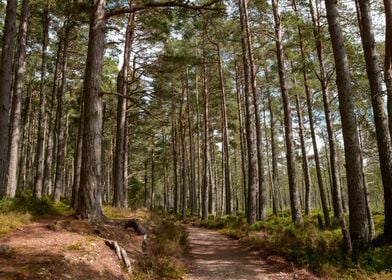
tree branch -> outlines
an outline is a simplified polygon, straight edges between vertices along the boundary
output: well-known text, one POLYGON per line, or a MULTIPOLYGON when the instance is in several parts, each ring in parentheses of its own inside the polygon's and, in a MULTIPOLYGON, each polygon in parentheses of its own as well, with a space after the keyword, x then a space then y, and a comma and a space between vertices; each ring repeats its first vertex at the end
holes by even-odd
POLYGON ((214 4, 223 1, 221 0, 212 0, 206 4, 200 5, 194 5, 189 3, 189 0, 183 1, 179 0, 175 1, 170 1, 158 3, 153 2, 137 5, 130 7, 126 7, 115 9, 106 13, 105 17, 107 19, 114 16, 130 13, 136 12, 142 10, 153 8, 160 8, 177 7, 194 10, 198 11, 201 10, 221 10, 220 8, 216 8, 210 7, 214 4))

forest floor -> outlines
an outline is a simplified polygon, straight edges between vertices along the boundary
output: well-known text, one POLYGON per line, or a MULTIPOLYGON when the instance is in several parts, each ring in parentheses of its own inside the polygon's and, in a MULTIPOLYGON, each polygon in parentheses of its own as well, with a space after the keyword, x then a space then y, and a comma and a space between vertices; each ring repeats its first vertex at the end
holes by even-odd
POLYGON ((115 253, 105 244, 104 239, 114 239, 125 248, 131 260, 135 261, 140 250, 143 237, 124 229, 120 224, 120 219, 112 220, 98 228, 85 221, 77 220, 71 217, 57 216, 48 216, 39 218, 31 223, 5 235, 0 235, 0 279, 48 279, 52 280, 63 279, 129 279, 129 275, 125 271, 115 253))
POLYGON ((188 235, 188 250, 185 261, 188 265, 188 273, 185 279, 188 280, 241 280, 274 279, 278 280, 293 279, 305 280, 317 278, 305 270, 296 268, 292 265, 281 258, 272 256, 266 258, 262 258, 258 250, 254 250, 238 241, 224 236, 216 231, 191 226, 187 227, 188 235))

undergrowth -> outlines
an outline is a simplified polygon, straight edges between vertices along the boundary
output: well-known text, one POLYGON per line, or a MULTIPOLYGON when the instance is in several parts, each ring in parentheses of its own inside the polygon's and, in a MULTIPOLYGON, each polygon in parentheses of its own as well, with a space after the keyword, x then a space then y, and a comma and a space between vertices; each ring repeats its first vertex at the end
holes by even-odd
POLYGON ((149 223, 155 225, 148 239, 147 251, 146 254, 138 263, 132 279, 138 280, 145 279, 182 279, 186 272, 185 267, 181 259, 181 256, 187 243, 187 235, 185 230, 174 217, 159 215, 161 216, 151 215, 151 219, 149 223))
MULTIPOLYGON (((303 226, 294 225, 289 215, 284 215, 281 217, 270 216, 266 221, 260 221, 250 226, 246 222, 246 220, 243 214, 236 216, 224 216, 217 218, 211 216, 206 220, 197 220, 193 222, 198 226, 216 230, 230 237, 240 239, 255 248, 259 249, 267 255, 279 255, 299 266, 307 268, 319 275, 331 279, 391 279, 392 275, 392 245, 386 245, 376 248, 371 248, 365 252, 357 256, 355 261, 345 255, 342 249, 343 248, 341 231, 336 220, 331 228, 325 229, 320 228, 317 218, 318 213, 314 213, 312 216, 306 217, 303 226)), ((374 217, 376 230, 379 235, 382 231, 383 218, 381 213, 375 213, 374 217)))
POLYGON ((0 200, 0 234, 6 234, 22 226, 31 222, 34 217, 38 217, 46 214, 53 215, 69 215, 73 214, 73 210, 67 205, 62 202, 54 203, 49 197, 45 197, 40 200, 34 197, 31 191, 27 191, 23 192, 18 192, 14 198, 4 198, 0 200))

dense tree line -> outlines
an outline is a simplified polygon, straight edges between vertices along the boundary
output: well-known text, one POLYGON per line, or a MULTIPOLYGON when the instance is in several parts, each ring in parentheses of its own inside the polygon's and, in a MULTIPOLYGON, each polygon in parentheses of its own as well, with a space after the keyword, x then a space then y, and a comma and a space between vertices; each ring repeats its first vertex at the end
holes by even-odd
POLYGON ((55 201, 69 197, 78 217, 99 221, 103 220, 102 203, 108 203, 118 207, 149 207, 207 219, 209 215, 229 215, 244 212, 249 224, 266 219, 269 214, 282 215, 289 208, 293 223, 302 225, 304 216, 321 209, 324 225, 329 228, 335 220, 340 224, 346 251, 367 248, 374 237, 372 210, 383 210, 385 214, 384 241, 392 242, 392 103, 391 99, 392 47, 392 1, 353 0, 349 4, 334 0, 208 1, 104 1, 7 0, 1 2, 2 34, 0 76, 0 196, 14 197, 18 191, 31 190, 38 199, 48 195, 55 201))

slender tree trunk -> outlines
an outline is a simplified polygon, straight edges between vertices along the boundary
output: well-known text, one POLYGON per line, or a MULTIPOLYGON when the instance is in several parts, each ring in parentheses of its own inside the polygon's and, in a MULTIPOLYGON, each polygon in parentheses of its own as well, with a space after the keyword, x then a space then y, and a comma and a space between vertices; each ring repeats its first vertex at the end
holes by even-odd
POLYGON ((244 124, 244 119, 243 104, 241 94, 241 88, 239 76, 239 70, 237 64, 237 60, 236 63, 235 67, 236 73, 236 80, 235 78, 236 86, 237 106, 237 110, 239 122, 239 132, 241 152, 241 166, 243 183, 243 204, 245 210, 247 204, 247 202, 246 204, 247 196, 247 165, 246 161, 247 155, 247 150, 245 137, 244 124))
POLYGON ((58 89, 60 68, 63 45, 63 36, 60 36, 58 44, 58 48, 56 58, 54 76, 52 90, 52 96, 50 101, 50 105, 48 117, 48 124, 49 122, 48 132, 45 155, 45 160, 44 177, 42 195, 49 195, 52 189, 53 177, 53 168, 55 164, 55 157, 54 148, 56 141, 57 137, 56 132, 56 125, 59 118, 59 114, 56 109, 56 105, 57 93, 58 89))
POLYGON ((43 38, 42 45, 41 60, 42 58, 41 67, 40 94, 39 109, 38 133, 38 137, 36 157, 36 170, 34 186, 34 194, 36 198, 41 198, 42 194, 43 183, 44 167, 45 149, 46 119, 46 100, 45 89, 47 53, 47 49, 49 41, 49 22, 50 24, 49 12, 47 8, 45 8, 42 17, 43 38))
POLYGON ((151 159, 151 183, 150 202, 150 210, 156 209, 155 208, 155 169, 155 144, 154 139, 152 144, 151 159))
POLYGON ((189 86, 189 78, 188 69, 186 69, 186 87, 187 109, 188 124, 189 144, 190 166, 190 189, 189 187, 190 195, 190 203, 191 215, 194 216, 197 210, 196 189, 196 183, 195 156, 194 142, 193 133, 193 116, 191 110, 191 103, 189 91, 190 91, 189 86))
POLYGON ((14 197, 15 195, 18 183, 18 175, 19 145, 21 137, 21 128, 22 98, 24 82, 26 53, 29 10, 29 0, 24 0, 22 3, 22 9, 19 30, 18 51, 15 71, 14 92, 12 101, 11 120, 11 126, 9 154, 9 162, 7 180, 7 190, 6 195, 9 197, 14 197))
POLYGON ((273 199, 273 205, 275 205, 274 210, 274 215, 278 215, 278 209, 282 209, 278 198, 279 188, 280 190, 279 177, 277 159, 276 143, 275 130, 275 125, 274 112, 272 106, 271 93, 268 93, 268 105, 270 117, 270 129, 271 145, 271 149, 272 171, 272 177, 273 199))
POLYGON ((293 136, 292 118, 291 114, 290 99, 287 87, 283 49, 282 42, 282 33, 281 22, 278 4, 278 0, 272 0, 272 4, 275 23, 275 38, 277 53, 277 58, 278 64, 280 85, 283 103, 284 121, 285 130, 286 152, 289 186, 292 217, 293 222, 301 224, 303 223, 301 208, 296 180, 295 153, 295 148, 293 136))
MULTIPOLYGON (((211 183, 209 174, 210 158, 210 154, 209 131, 209 89, 207 73, 207 69, 206 60, 203 63, 203 70, 202 77, 203 81, 204 103, 204 130, 203 161, 203 177, 201 193, 201 197, 202 219, 204 220, 208 218, 208 213, 207 192, 211 183)), ((205 47, 205 42, 203 42, 203 57, 205 58, 206 54, 205 47)))
POLYGON ((16 16, 17 0, 7 0, 6 14, 3 33, 2 44, 2 48, 0 68, 0 146, 0 197, 6 195, 6 188, 8 165, 9 141, 9 132, 10 124, 9 115, 11 95, 12 77, 12 60, 14 52, 14 38, 16 34, 16 16))
POLYGON ((301 147, 302 161, 303 173, 305 184, 305 215, 309 215, 312 207, 311 206, 311 199, 312 201, 311 192, 312 190, 311 185, 311 181, 309 168, 308 157, 307 157, 305 140, 304 131, 304 127, 303 123, 302 112, 300 102, 298 94, 296 94, 296 107, 298 120, 299 124, 299 132, 301 147))
POLYGON ((256 192, 258 185, 258 166, 257 147, 256 122, 254 102, 252 91, 251 78, 252 72, 249 60, 249 49, 247 29, 247 4, 248 0, 239 0, 239 5, 241 24, 242 38, 241 36, 244 74, 245 91, 246 125, 246 135, 248 155, 248 177, 247 200, 247 222, 252 225, 256 220, 256 209, 257 205, 256 196, 256 192))
POLYGON ((385 106, 383 98, 383 93, 381 75, 381 71, 379 67, 378 58, 376 51, 376 46, 372 22, 370 4, 369 0, 357 0, 359 4, 360 14, 360 20, 362 44, 364 50, 366 65, 368 79, 369 81, 374 120, 375 124, 378 150, 379 150, 379 156, 382 180, 384 189, 385 213, 384 233, 387 241, 392 243, 392 153, 391 138, 388 123, 388 118, 384 110, 385 106))
POLYGON ((57 144, 57 150, 56 154, 57 158, 55 182, 54 195, 54 201, 56 202, 60 201, 61 196, 64 189, 64 183, 63 179, 64 175, 65 157, 65 150, 66 146, 65 135, 65 129, 63 119, 64 114, 65 116, 65 91, 67 75, 66 75, 68 60, 68 50, 69 40, 70 26, 69 19, 67 19, 65 25, 64 37, 64 41, 61 65, 61 77, 57 90, 57 94, 58 106, 57 111, 59 116, 56 129, 58 137, 57 144))
POLYGON ((102 74, 102 66, 104 50, 105 32, 105 0, 92 0, 89 36, 89 42, 87 55, 85 75, 83 87, 84 123, 81 172, 78 206, 76 210, 77 214, 84 218, 88 218, 94 221, 100 221, 102 219, 101 178, 102 128, 102 115, 103 107, 100 89, 102 74))
POLYGON ((113 178, 114 186, 113 184, 114 196, 113 205, 116 207, 125 207, 126 202, 125 199, 125 193, 126 191, 124 174, 125 170, 125 158, 124 147, 126 124, 126 118, 127 104, 125 96, 127 95, 128 84, 127 80, 129 72, 131 51, 133 39, 135 13, 133 13, 128 15, 128 22, 126 30, 126 34, 124 52, 124 60, 122 68, 117 79, 117 92, 123 96, 118 96, 117 101, 117 117, 116 140, 116 146, 114 160, 113 164, 114 168, 113 178))
POLYGON ((148 158, 146 158, 144 164, 144 171, 145 169, 144 178, 144 207, 147 208, 148 204, 148 172, 148 158))
MULTIPOLYGON (((308 83, 308 78, 306 68, 306 56, 302 28, 298 25, 298 32, 300 47, 302 62, 302 69, 304 85, 304 88, 306 96, 307 111, 308 115, 314 155, 315 161, 317 178, 321 200, 325 223, 326 227, 330 227, 331 223, 330 219, 328 206, 327 201, 327 197, 321 171, 320 163, 320 159, 318 149, 314 124, 314 120, 312 106, 312 101, 308 83)), ((296 0, 293 0, 293 6, 296 14, 298 15, 297 5, 296 0)), ((319 38, 316 38, 316 44, 318 48, 320 44, 321 46, 319 38)), ((311 5, 312 8, 312 2, 311 5)), ((313 11, 312 14, 313 17, 313 11)), ((326 105, 329 106, 329 104, 326 105)))
POLYGON ((348 64, 347 56, 340 24, 338 18, 338 12, 336 0, 325 0, 327 12, 327 17, 334 57, 336 70, 339 102, 339 107, 341 116, 345 153, 350 215, 350 233, 353 249, 358 252, 369 246, 369 232, 368 219, 366 211, 366 202, 362 176, 361 172, 360 151, 357 127, 357 122, 355 114, 355 107, 351 84, 351 79, 348 64))
MULTIPOLYGON (((318 10, 315 11, 313 7, 313 0, 310 0, 309 3, 313 26, 313 35, 316 42, 316 49, 319 66, 319 77, 323 99, 325 118, 328 136, 328 140, 330 151, 329 153, 330 159, 332 185, 333 206, 335 218, 341 219, 344 215, 343 208, 343 203, 341 191, 341 185, 339 179, 339 168, 336 145, 335 135, 331 115, 330 106, 330 102, 328 94, 328 82, 329 78, 326 73, 323 52, 323 45, 320 38, 321 30, 320 17, 318 14, 318 10)), ((321 185, 319 183, 320 194, 322 201, 323 209, 326 210, 328 197, 324 188, 320 188, 321 185)), ((330 225, 325 216, 326 225, 330 225)))
POLYGON ((392 0, 384 0, 385 20, 386 24, 385 37, 385 50, 384 71, 385 81, 387 89, 387 102, 388 116, 390 133, 392 138, 392 0))
POLYGON ((227 110, 227 106, 225 89, 223 72, 221 54, 220 44, 218 42, 217 47, 219 72, 221 93, 221 110, 222 120, 223 142, 223 152, 224 156, 222 160, 223 160, 224 178, 225 200, 225 214, 229 215, 232 213, 231 200, 232 200, 231 193, 232 184, 231 177, 231 164, 230 159, 229 136, 228 121, 227 110))
POLYGON ((173 165, 173 171, 174 191, 173 199, 174 201, 174 211, 177 215, 179 209, 178 202, 178 190, 179 186, 178 181, 178 165, 177 161, 178 157, 178 152, 177 147, 178 147, 177 143, 178 139, 177 134, 177 128, 173 117, 172 124, 172 145, 173 165))
MULTIPOLYGON (((72 192, 71 204, 73 208, 73 209, 77 209, 78 203, 78 195, 80 183, 80 175, 82 159, 82 143, 83 127, 84 117, 83 102, 80 103, 78 127, 78 131, 76 143, 75 148, 76 146, 74 157, 74 163, 72 192)), ((80 98, 81 102, 82 101, 83 97, 80 98)))

